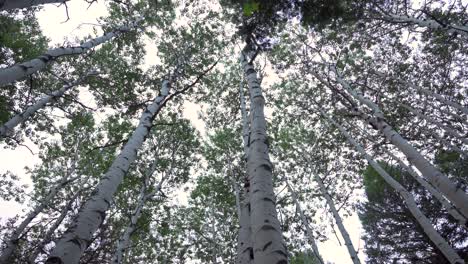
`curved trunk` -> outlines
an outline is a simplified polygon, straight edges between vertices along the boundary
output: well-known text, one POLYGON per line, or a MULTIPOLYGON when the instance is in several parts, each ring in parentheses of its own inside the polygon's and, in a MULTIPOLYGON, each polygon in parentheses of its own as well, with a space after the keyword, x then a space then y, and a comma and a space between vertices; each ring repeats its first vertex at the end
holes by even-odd
POLYGON ((76 47, 62 47, 51 49, 39 57, 23 63, 17 64, 8 68, 0 69, 0 87, 7 84, 14 82, 45 68, 50 63, 60 57, 68 55, 77 55, 82 54, 91 49, 112 39, 122 33, 130 31, 138 25, 143 19, 139 19, 129 25, 121 26, 111 32, 104 34, 103 36, 92 39, 76 47))
POLYGON ((55 91, 50 94, 43 97, 34 104, 27 107, 25 111, 12 117, 12 118, 2 125, 0 127, 0 137, 5 137, 10 135, 13 133, 13 129, 18 125, 22 123, 26 120, 36 112, 44 107, 49 103, 64 95, 68 90, 81 83, 84 79, 91 74, 87 74, 86 76, 72 83, 65 85, 60 89, 55 91))
POLYGON ((23 8, 27 8, 39 5, 55 3, 59 3, 61 4, 66 2, 70 0, 4 0, 2 1, 0 0, 0 11, 5 10, 19 9, 23 8))
POLYGON ((48 264, 62 263, 71 264, 77 264, 82 254, 90 244, 94 234, 103 222, 114 195, 122 181, 130 166, 137 157, 137 153, 151 130, 152 122, 164 104, 169 92, 169 81, 163 81, 161 94, 147 108, 142 114, 138 125, 123 148, 99 183, 94 193, 81 209, 76 218, 69 228, 60 239, 56 242, 56 246, 46 262, 48 264))
POLYGON ((337 128, 356 149, 359 153, 365 157, 368 162, 389 185, 397 191, 404 201, 406 205, 426 234, 433 243, 444 255, 451 264, 463 264, 464 262, 456 252, 434 228, 429 220, 419 209, 412 195, 399 183, 395 180, 376 162, 368 155, 361 145, 356 142, 343 127, 336 122, 327 115, 323 111, 319 110, 324 117, 337 128))
POLYGON ((247 163, 250 187, 251 225, 253 245, 254 264, 283 264, 288 263, 287 249, 283 240, 280 224, 277 215, 275 197, 273 188, 272 169, 272 165, 269 158, 269 149, 266 131, 266 122, 264 114, 264 106, 265 102, 260 84, 255 70, 252 64, 247 61, 246 55, 242 52, 242 65, 249 89, 251 105, 251 118, 249 148, 249 152, 247 158, 247 163))

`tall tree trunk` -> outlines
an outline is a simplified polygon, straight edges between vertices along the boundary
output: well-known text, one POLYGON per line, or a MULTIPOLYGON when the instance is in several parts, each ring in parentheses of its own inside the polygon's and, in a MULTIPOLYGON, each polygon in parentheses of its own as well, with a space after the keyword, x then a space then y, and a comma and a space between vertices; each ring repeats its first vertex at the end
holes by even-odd
POLYGON ((2 253, 0 257, 0 264, 6 264, 10 263, 9 259, 15 250, 21 237, 24 233, 26 228, 37 215, 43 211, 46 207, 50 205, 51 201, 55 196, 64 186, 79 178, 77 177, 71 178, 70 179, 68 175, 63 178, 52 188, 44 199, 33 209, 13 232, 5 243, 6 246, 2 253))
MULTIPOLYGON (((253 260, 253 253, 252 236, 251 227, 250 212, 249 177, 247 174, 244 178, 244 182, 242 195, 243 197, 240 203, 239 230, 237 250, 237 264, 252 264, 253 260)), ((244 160, 247 160, 249 149, 249 126, 246 108, 246 104, 244 94, 243 77, 239 87, 240 106, 241 110, 242 124, 242 131, 244 154, 244 160)))
POLYGON ((303 211, 297 198, 296 192, 295 192, 286 178, 285 177, 285 182, 287 186, 289 192, 297 209, 299 212, 301 219, 302 222, 305 227, 306 231, 306 235, 309 242, 312 248, 312 252, 315 257, 321 264, 325 264, 320 254, 311 229, 308 221, 303 211))
POLYGON ((138 125, 123 148, 99 183, 94 193, 81 209, 73 223, 61 238, 56 242, 56 246, 46 262, 48 264, 74 264, 78 263, 82 254, 90 244, 94 234, 103 222, 114 195, 122 181, 130 166, 137 157, 137 153, 151 130, 152 122, 162 107, 169 93, 170 85, 169 80, 163 80, 161 94, 146 109, 142 114, 138 125))
POLYGON ((13 129, 18 125, 22 123, 26 120, 36 112, 44 107, 49 103, 64 95, 67 91, 83 82, 85 79, 95 73, 88 73, 87 75, 81 78, 74 82, 66 84, 62 88, 51 93, 45 96, 40 99, 34 104, 27 107, 26 110, 21 113, 14 116, 4 124, 0 126, 0 138, 8 136, 13 133, 13 129))
POLYGON ((339 73, 334 69, 337 79, 337 80, 351 95, 361 103, 366 105, 373 110, 373 116, 368 115, 361 111, 358 111, 360 116, 373 127, 381 132, 392 144, 396 146, 423 175, 434 187, 442 192, 459 210, 468 219, 468 196, 461 187, 460 188, 450 181, 448 177, 443 174, 427 160, 406 140, 389 125, 385 120, 383 113, 377 105, 352 89, 348 83, 342 79, 339 73))
POLYGON ((148 193, 148 186, 150 185, 151 179, 156 169, 157 158, 153 163, 151 167, 146 174, 144 180, 143 185, 140 190, 137 204, 131 216, 130 222, 126 228, 124 232, 117 243, 116 250, 111 261, 112 264, 122 264, 125 251, 129 248, 131 235, 134 233, 137 227, 137 222, 141 216, 143 208, 147 200, 148 200, 155 196, 155 194, 161 190, 162 184, 165 179, 164 175, 154 190, 148 193))
POLYGON ((406 205, 426 234, 433 243, 444 255, 451 264, 463 264, 464 262, 445 240, 442 236, 439 235, 428 218, 420 211, 412 195, 399 183, 390 176, 378 163, 373 160, 371 156, 366 153, 362 146, 358 144, 344 128, 332 119, 325 113, 319 109, 323 117, 324 117, 332 124, 338 128, 338 129, 356 149, 359 153, 365 157, 368 162, 389 185, 397 191, 404 201, 406 205))
POLYGON ((458 221, 461 226, 466 227, 467 219, 459 213, 455 207, 438 191, 433 187, 425 180, 418 175, 412 168, 405 164, 402 160, 391 153, 391 151, 385 148, 385 150, 390 157, 398 162, 398 164, 412 176, 419 184, 425 188, 436 198, 452 217, 458 221))
MULTIPOLYGON (((264 106, 265 102, 257 75, 252 63, 247 60, 246 54, 242 53, 242 64, 246 80, 250 91, 251 111, 249 150, 247 158, 247 163, 250 186, 251 223, 254 257, 254 264, 284 264, 288 263, 287 249, 283 240, 280 224, 277 217, 275 197, 273 188, 272 169, 272 165, 269 158, 269 149, 266 131, 266 122, 264 114, 264 106)), ((248 51, 245 48, 243 52, 248 51)))
POLYGON ((138 19, 128 25, 121 26, 111 32, 104 34, 103 36, 92 39, 78 46, 73 47, 62 47, 51 49, 42 55, 32 60, 9 67, 10 68, 0 69, 0 87, 23 78, 45 68, 50 63, 60 57, 70 55, 77 55, 82 54, 91 49, 110 40, 115 37, 125 32, 127 32, 135 28, 143 19, 138 19))
POLYGON ((81 190, 74 195, 64 207, 60 213, 60 214, 53 224, 48 230, 46 234, 43 236, 41 241, 33 252, 29 257, 29 264, 33 264, 37 263, 35 261, 40 253, 43 251, 45 246, 52 240, 52 236, 60 225, 61 225, 68 213, 72 208, 73 203, 74 203, 80 194, 81 190))
POLYGON ((39 5, 54 3, 64 3, 70 0, 0 0, 0 11, 7 10, 17 9, 26 8, 39 5))
POLYGON ((345 242, 345 244, 349 253, 353 263, 355 264, 359 264, 361 263, 359 259, 356 251, 353 245, 350 237, 344 226, 340 216, 337 210, 331 197, 328 193, 325 186, 319 176, 316 174, 314 176, 319 186, 320 190, 328 205, 329 206, 336 223, 341 234, 345 242))
POLYGON ((392 14, 387 14, 382 16, 383 20, 393 23, 404 23, 413 24, 430 29, 437 30, 445 31, 451 34, 456 33, 466 36, 468 36, 468 28, 467 26, 448 24, 442 24, 435 20, 426 18, 424 19, 420 19, 404 15, 403 16, 392 14))

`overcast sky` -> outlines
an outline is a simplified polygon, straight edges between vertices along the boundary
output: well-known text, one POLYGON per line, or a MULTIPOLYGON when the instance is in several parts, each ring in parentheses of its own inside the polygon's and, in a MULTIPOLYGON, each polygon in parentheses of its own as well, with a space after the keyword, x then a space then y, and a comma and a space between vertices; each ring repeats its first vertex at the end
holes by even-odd
MULTIPOLYGON (((94 4, 88 9, 88 5, 85 1, 79 0, 72 0, 68 2, 68 7, 70 18, 67 22, 64 22, 67 18, 64 6, 48 5, 38 12, 37 16, 44 35, 51 40, 50 45, 54 46, 63 44, 65 40, 74 42, 76 38, 80 39, 92 33, 93 25, 98 23, 97 18, 106 15, 107 11, 102 0, 94 4)), ((29 151, 23 147, 19 147, 15 150, 0 150, 0 172, 4 172, 8 170, 19 175, 23 183, 31 185, 30 178, 25 174, 24 167, 33 165, 38 163, 39 159, 29 151)), ((340 246, 334 235, 330 233, 330 239, 324 243, 318 243, 319 250, 325 260, 338 264, 342 264, 352 263, 344 245, 340 246)), ((362 252, 363 242, 359 238, 361 234, 361 227, 358 216, 355 214, 343 221, 356 248, 360 246, 359 254, 362 261, 366 260, 362 252)), ((13 202, 8 202, 0 201, 0 221, 4 221, 8 218, 20 213, 25 207, 13 202)), ((197 118, 197 111, 201 108, 197 105, 191 103, 186 105, 185 117, 189 118, 197 129, 204 133, 203 123, 197 118)), ((26 144, 35 152, 37 152, 37 148, 30 142, 26 144)), ((151 64, 150 58, 147 58, 146 63, 151 64)))

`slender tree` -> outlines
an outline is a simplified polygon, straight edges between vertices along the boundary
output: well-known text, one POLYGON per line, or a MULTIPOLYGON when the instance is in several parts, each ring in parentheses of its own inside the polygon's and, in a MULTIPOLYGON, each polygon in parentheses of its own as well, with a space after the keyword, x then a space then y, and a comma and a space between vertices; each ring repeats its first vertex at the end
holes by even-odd
POLYGON ((378 130, 393 144, 406 155, 409 161, 415 165, 433 186, 441 191, 449 200, 453 202, 460 212, 466 217, 468 216, 468 194, 466 194, 462 188, 459 188, 453 183, 427 160, 422 155, 385 121, 383 113, 375 103, 353 90, 349 84, 341 78, 340 74, 335 69, 335 73, 338 81, 351 95, 361 103, 369 107, 373 111, 372 115, 368 115, 361 111, 357 113, 371 125, 378 130))
POLYGON ((332 124, 338 128, 338 129, 346 138, 366 159, 373 168, 378 172, 381 177, 398 192, 405 202, 406 205, 417 220, 419 224, 428 236, 450 262, 454 264, 462 264, 464 262, 457 253, 447 242, 434 228, 429 220, 420 210, 411 194, 399 183, 395 180, 376 162, 368 155, 365 151, 349 134, 345 129, 321 110, 319 109, 320 113, 332 124))
POLYGON ((0 87, 23 78, 45 68, 47 65, 60 57, 70 55, 78 55, 83 54, 87 51, 114 38, 123 33, 133 30, 144 20, 140 18, 126 25, 121 26, 112 31, 107 33, 100 37, 89 40, 78 46, 66 47, 62 47, 50 49, 42 55, 29 61, 21 63, 5 69, 0 69, 0 87))
POLYGON ((78 263, 81 255, 90 244, 93 234, 103 222, 105 217, 106 212, 111 203, 113 195, 116 191, 130 165, 136 158, 137 151, 141 146, 149 132, 152 125, 152 121, 159 112, 169 98, 170 80, 164 80, 162 83, 161 94, 149 105, 140 118, 140 122, 130 138, 122 150, 98 185, 95 194, 85 204, 76 218, 74 223, 61 238, 60 240, 56 242, 56 246, 49 257, 46 263, 78 263))
POLYGON ((0 127, 0 137, 5 137, 12 133, 14 128, 26 120, 36 112, 63 95, 69 90, 80 84, 87 78, 94 75, 99 74, 94 71, 88 73, 84 76, 73 82, 70 82, 66 84, 60 89, 53 92, 45 96, 40 99, 34 104, 29 106, 21 113, 14 116, 6 122, 0 127))
POLYGON ((287 250, 282 237, 281 228, 278 220, 275 206, 276 204, 273 190, 272 165, 269 158, 268 149, 268 141, 266 133, 266 122, 264 114, 264 109, 265 101, 257 74, 250 60, 247 56, 251 51, 247 45, 247 48, 242 51, 241 60, 250 95, 250 115, 251 119, 250 126, 249 152, 247 157, 247 161, 250 189, 251 226, 253 241, 254 263, 258 264, 277 263, 287 263, 287 250))
POLYGON ((356 251, 354 247, 350 238, 349 234, 344 226, 340 216, 331 197, 328 193, 324 184, 321 178, 315 174, 314 178, 315 178, 318 185, 323 196, 327 202, 328 207, 329 206, 330 210, 332 213, 336 223, 343 238, 345 242, 345 244, 350 255, 352 262, 356 264, 361 263, 359 259, 356 251))

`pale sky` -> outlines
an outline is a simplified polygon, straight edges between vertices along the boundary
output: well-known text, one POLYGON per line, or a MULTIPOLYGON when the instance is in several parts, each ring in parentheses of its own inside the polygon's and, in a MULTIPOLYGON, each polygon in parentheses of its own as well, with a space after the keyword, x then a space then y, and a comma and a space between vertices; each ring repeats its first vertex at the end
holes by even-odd
MULTIPOLYGON (((97 24, 97 18, 106 15, 107 11, 102 0, 94 4, 87 10, 88 5, 85 1, 79 0, 73 0, 68 2, 68 6, 70 18, 67 22, 63 23, 66 19, 65 8, 52 5, 48 5, 40 11, 37 15, 43 34, 51 40, 51 45, 58 45, 63 43, 65 39, 74 43, 75 38, 81 38, 92 33, 93 28, 93 24, 97 24)), ((25 174, 24 167, 26 165, 31 167, 39 162, 39 159, 23 147, 19 147, 15 150, 10 150, 0 149, 0 172, 4 172, 8 170, 19 175, 22 182, 31 185, 29 177, 25 174)), ((332 233, 329 240, 323 243, 318 243, 319 250, 325 261, 332 262, 338 264, 345 264, 352 263, 344 245, 339 246, 338 242, 332 233)), ((361 227, 358 215, 354 214, 352 216, 344 220, 344 224, 348 231, 354 245, 359 251, 361 261, 366 260, 362 250, 364 242, 359 239, 361 232, 361 227)), ((193 124, 203 135, 205 131, 204 126, 197 113, 200 109, 200 106, 193 103, 187 103, 185 106, 184 116, 192 121, 193 124)), ((8 202, 0 201, 0 221, 4 221, 8 218, 17 214, 21 214, 22 206, 14 202, 8 202)), ((30 142, 25 142, 35 153, 38 149, 30 142)), ((148 56, 146 63, 151 64, 151 58, 148 56)), ((180 197, 181 200, 185 201, 187 197, 180 197)))

